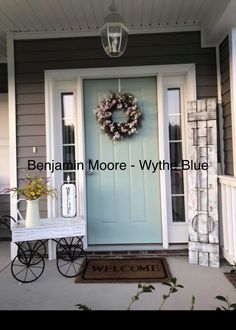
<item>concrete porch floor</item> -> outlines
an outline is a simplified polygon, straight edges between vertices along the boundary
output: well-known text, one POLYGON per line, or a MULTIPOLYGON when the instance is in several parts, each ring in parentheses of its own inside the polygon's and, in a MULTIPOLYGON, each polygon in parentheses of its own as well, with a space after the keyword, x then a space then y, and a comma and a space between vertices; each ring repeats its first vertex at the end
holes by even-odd
MULTIPOLYGON (((133 295, 137 292, 137 284, 127 283, 129 284, 74 284, 74 279, 70 279, 63 277, 58 273, 55 261, 46 261, 45 271, 42 275, 36 282, 27 284, 20 284, 11 276, 10 265, 4 268, 7 258, 9 263, 9 242, 0 242, 0 284, 0 310, 77 310, 76 304, 84 304, 92 308, 92 310, 125 310, 129 304, 133 295)), ((190 310, 192 294, 196 299, 195 310, 214 310, 221 303, 215 299, 216 295, 228 296, 231 303, 236 303, 236 290, 226 278, 223 272, 230 271, 230 266, 224 261, 220 269, 216 269, 193 265, 189 265, 187 257, 184 256, 166 257, 168 263, 173 277, 177 277, 179 284, 185 285, 183 289, 172 295, 163 308, 163 310, 190 310)), ((158 283, 153 283, 156 290, 152 293, 146 293, 141 296, 139 301, 134 304, 132 309, 137 310, 151 310, 158 309, 162 300, 162 295, 167 293, 168 287, 158 283)))

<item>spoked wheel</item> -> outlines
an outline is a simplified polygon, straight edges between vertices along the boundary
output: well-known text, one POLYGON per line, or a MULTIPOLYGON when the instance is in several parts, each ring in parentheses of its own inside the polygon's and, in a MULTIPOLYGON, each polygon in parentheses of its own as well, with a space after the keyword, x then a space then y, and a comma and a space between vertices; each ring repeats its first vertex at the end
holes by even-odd
POLYGON ((26 251, 19 253, 18 251, 18 255, 13 259, 11 266, 11 272, 14 278, 20 282, 23 283, 28 283, 33 282, 39 278, 43 272, 45 267, 45 262, 43 256, 42 256, 36 251, 28 250, 24 250, 26 251))
POLYGON ((36 240, 38 241, 25 241, 18 243, 17 242, 18 248, 18 256, 19 260, 23 263, 28 262, 28 258, 25 257, 25 254, 31 254, 32 258, 31 261, 31 265, 36 264, 41 260, 33 253, 36 252, 41 255, 42 258, 44 258, 46 254, 46 247, 45 242, 41 240, 36 240))
POLYGON ((64 276, 70 278, 72 278, 78 275, 83 273, 85 271, 87 263, 87 257, 85 252, 84 252, 81 240, 79 237, 74 237, 72 238, 62 239, 58 242, 57 247, 57 267, 59 272, 64 276))

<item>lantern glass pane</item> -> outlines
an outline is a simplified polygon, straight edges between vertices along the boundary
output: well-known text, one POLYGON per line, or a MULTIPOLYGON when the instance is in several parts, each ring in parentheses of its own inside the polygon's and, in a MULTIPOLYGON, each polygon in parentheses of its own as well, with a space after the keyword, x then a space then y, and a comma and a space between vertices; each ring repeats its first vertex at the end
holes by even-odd
POLYGON ((111 57, 117 57, 121 56, 124 52, 127 44, 128 34, 128 32, 123 28, 123 24, 118 22, 116 26, 113 22, 112 24, 106 23, 102 29, 101 34, 101 39, 103 47, 107 55, 111 57))

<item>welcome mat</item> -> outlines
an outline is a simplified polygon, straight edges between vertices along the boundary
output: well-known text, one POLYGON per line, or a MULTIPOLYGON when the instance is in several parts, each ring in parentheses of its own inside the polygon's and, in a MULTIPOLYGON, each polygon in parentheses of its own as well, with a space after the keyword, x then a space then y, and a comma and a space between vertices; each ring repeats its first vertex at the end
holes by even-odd
POLYGON ((236 288, 236 273, 232 273, 228 272, 229 273, 224 273, 225 275, 234 287, 236 288))
POLYGON ((90 283, 101 282, 105 283, 116 282, 135 282, 133 283, 142 282, 161 282, 170 280, 171 276, 168 265, 165 258, 92 258, 88 260, 87 267, 85 273, 76 277, 75 283, 90 283))

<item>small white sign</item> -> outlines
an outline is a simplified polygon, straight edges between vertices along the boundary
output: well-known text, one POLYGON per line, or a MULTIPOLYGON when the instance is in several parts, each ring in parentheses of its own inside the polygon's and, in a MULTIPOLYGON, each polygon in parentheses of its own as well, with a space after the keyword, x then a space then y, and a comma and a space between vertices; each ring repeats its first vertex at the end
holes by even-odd
POLYGON ((76 186, 73 184, 67 183, 62 185, 62 216, 65 217, 71 218, 76 216, 77 211, 76 208, 76 186))

